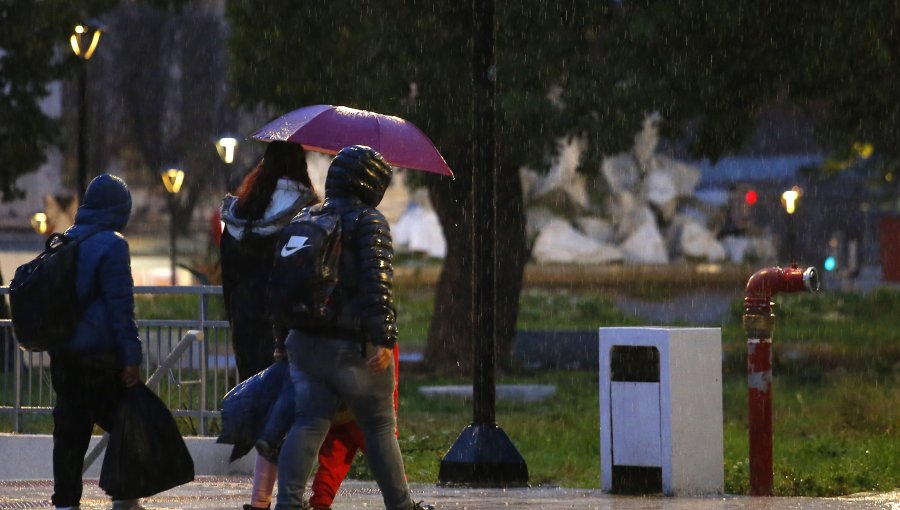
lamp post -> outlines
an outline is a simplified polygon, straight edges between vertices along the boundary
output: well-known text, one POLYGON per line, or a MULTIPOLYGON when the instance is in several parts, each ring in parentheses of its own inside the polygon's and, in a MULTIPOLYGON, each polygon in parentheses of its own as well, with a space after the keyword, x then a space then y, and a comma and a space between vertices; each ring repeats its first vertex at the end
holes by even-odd
POLYGON ((227 134, 219 137, 215 142, 216 151, 223 162, 226 168, 224 181, 225 183, 226 192, 231 192, 231 188, 230 184, 231 180, 231 166, 234 162, 236 151, 238 144, 238 139, 234 136, 227 134))
POLYGON ((508 436, 495 421, 495 365, 497 290, 496 272, 498 253, 496 242, 496 222, 494 197, 497 189, 496 166, 495 123, 494 0, 471 3, 473 39, 473 74, 474 80, 473 103, 473 217, 478 218, 473 227, 473 354, 473 421, 461 433, 441 461, 438 478, 441 484, 477 486, 522 486, 527 484, 528 476, 527 464, 508 436))
POLYGON ((176 232, 175 227, 176 199, 177 195, 181 188, 184 178, 184 171, 176 166, 166 166, 162 173, 162 179, 167 192, 170 194, 169 202, 170 216, 170 264, 171 285, 176 286, 176 232))
POLYGON ((80 24, 75 26, 70 37, 70 44, 74 54, 84 62, 79 66, 78 77, 78 95, 79 99, 78 114, 77 175, 77 182, 79 202, 83 196, 87 185, 86 154, 86 136, 87 122, 86 99, 86 68, 87 62, 97 49, 102 31, 101 27, 90 27, 86 25, 80 24))
POLYGON ((795 232, 793 216, 796 211, 802 191, 798 186, 793 186, 790 190, 784 191, 781 196, 781 202, 788 216, 788 250, 789 260, 794 261, 795 257, 794 247, 795 243, 795 232))

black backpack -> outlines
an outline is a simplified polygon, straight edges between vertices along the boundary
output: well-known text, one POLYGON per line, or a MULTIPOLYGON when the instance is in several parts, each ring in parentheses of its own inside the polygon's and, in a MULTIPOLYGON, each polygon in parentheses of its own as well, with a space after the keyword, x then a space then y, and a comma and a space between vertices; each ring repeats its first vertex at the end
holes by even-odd
POLYGON ((317 206, 303 210, 279 231, 274 254, 274 261, 269 286, 269 310, 275 323, 288 328, 315 328, 334 324, 339 311, 334 294, 338 283, 341 254, 342 228, 340 213, 317 206))
POLYGON ((78 244, 94 233, 90 232, 75 239, 55 232, 47 239, 44 251, 34 259, 18 267, 9 286, 10 306, 14 332, 21 348, 32 351, 46 351, 62 346, 72 337, 82 312, 77 298, 75 281, 77 272, 78 244))

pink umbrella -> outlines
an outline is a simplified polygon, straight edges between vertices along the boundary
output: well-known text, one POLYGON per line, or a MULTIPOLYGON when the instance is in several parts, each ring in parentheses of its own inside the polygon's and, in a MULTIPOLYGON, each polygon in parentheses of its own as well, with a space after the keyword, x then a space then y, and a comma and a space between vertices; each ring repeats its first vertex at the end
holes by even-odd
POLYGON ((301 144, 305 149, 334 155, 343 148, 352 145, 366 145, 376 150, 393 166, 425 171, 453 177, 453 173, 439 152, 428 137, 412 123, 400 118, 342 106, 314 105, 295 110, 273 120, 249 136, 254 139, 267 142, 277 140, 301 144))

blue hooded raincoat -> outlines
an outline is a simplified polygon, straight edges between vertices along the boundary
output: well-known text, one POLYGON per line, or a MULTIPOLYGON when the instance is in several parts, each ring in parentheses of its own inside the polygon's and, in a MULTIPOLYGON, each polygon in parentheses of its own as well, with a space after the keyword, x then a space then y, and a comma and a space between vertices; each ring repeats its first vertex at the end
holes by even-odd
POLYGON ((134 315, 134 288, 128 243, 120 232, 128 223, 132 205, 131 194, 123 180, 110 174, 102 174, 91 181, 85 193, 84 199, 76 214, 74 225, 64 233, 68 236, 77 237, 91 234, 79 246, 76 283, 76 290, 83 314, 74 334, 65 349, 70 352, 87 355, 115 352, 123 366, 138 365, 142 359, 142 350, 134 315))

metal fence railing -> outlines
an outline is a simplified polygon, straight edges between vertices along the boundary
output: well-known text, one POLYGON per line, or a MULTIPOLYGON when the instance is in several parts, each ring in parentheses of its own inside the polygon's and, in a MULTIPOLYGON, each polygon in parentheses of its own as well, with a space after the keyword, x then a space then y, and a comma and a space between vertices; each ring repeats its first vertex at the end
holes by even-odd
MULTIPOLYGON (((179 295, 196 296, 197 308, 195 318, 178 320, 136 319, 143 345, 142 377, 145 381, 158 372, 150 385, 169 406, 173 414, 189 427, 189 434, 204 436, 218 434, 214 422, 220 415, 220 402, 225 393, 237 383, 237 374, 230 339, 229 321, 208 319, 209 297, 222 294, 221 286, 202 285, 166 287, 143 286, 134 288, 137 296, 179 295)), ((10 319, 0 319, 0 431, 23 433, 27 426, 27 421, 35 416, 50 414, 55 403, 55 396, 50 383, 49 356, 45 353, 19 350, 10 319)), ((5 298, 9 288, 0 286, 0 298, 5 298)))

